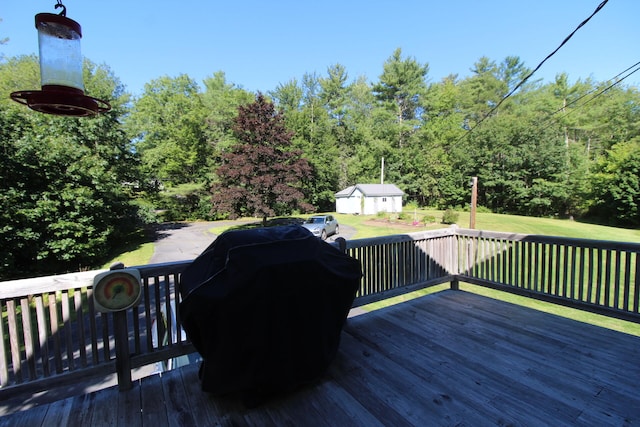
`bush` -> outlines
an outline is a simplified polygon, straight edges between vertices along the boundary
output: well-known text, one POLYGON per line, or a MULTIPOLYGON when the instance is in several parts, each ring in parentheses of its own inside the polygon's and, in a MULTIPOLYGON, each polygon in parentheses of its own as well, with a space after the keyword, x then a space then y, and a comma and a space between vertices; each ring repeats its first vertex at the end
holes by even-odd
POLYGON ((410 215, 404 211, 398 214, 398 219, 404 221, 408 220, 410 219, 410 215))
POLYGON ((431 215, 427 214, 422 217, 422 223, 426 225, 429 224, 436 222, 436 217, 433 215, 431 215))
POLYGON ((447 209, 443 214, 442 221, 443 224, 453 224, 457 223, 459 217, 459 213, 456 212, 451 209, 447 209))
POLYGON ((142 199, 134 199, 130 204, 135 207, 138 225, 143 226, 154 224, 159 222, 158 214, 154 207, 153 203, 142 199))

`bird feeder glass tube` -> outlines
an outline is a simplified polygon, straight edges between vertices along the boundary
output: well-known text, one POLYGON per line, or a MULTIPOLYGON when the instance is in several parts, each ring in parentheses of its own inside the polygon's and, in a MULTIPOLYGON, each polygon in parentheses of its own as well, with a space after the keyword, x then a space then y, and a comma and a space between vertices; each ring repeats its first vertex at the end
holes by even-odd
POLYGON ((38 32, 39 52, 42 90, 46 90, 58 87, 73 88, 84 92, 82 64, 82 56, 80 47, 81 33, 81 28, 78 23, 68 18, 56 14, 42 13, 36 15, 35 19, 38 32))

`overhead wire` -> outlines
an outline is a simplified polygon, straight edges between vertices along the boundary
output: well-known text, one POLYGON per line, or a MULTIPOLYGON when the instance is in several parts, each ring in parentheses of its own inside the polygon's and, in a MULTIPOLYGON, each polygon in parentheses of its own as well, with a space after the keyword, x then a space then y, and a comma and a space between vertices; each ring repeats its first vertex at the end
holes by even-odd
POLYGON ((558 47, 549 54, 530 72, 509 92, 484 116, 461 137, 457 142, 464 138, 488 118, 510 97, 527 81, 532 77, 534 73, 538 71, 545 62, 553 56, 572 38, 575 33, 593 18, 608 2, 608 0, 603 0, 596 8, 592 14, 584 20, 562 41, 558 47))
MULTIPOLYGON (((640 61, 634 64, 626 69, 619 73, 611 79, 609 79, 615 82, 613 83, 599 93, 595 95, 590 99, 577 107, 582 107, 613 87, 623 81, 628 77, 636 72, 640 70, 640 61), (635 67, 638 67, 632 71, 628 74, 623 77, 620 76, 635 67)), ((598 87, 591 90, 572 101, 555 111, 549 114, 550 117, 560 112, 563 112, 566 108, 575 104, 586 97, 598 90, 598 87)))
POLYGON ((599 88, 595 88, 565 105, 557 110, 549 114, 543 121, 547 119, 555 120, 556 121, 541 129, 543 130, 547 129, 555 123, 558 123, 559 119, 563 118, 583 107, 597 98, 601 96, 615 86, 623 82, 627 78, 640 70, 640 60, 612 78, 613 82, 581 104, 568 111, 565 111, 566 108, 571 106, 597 91, 599 88), (553 116, 561 112, 564 112, 564 114, 556 120, 553 116), (633 70, 621 77, 620 76, 630 70, 633 70))

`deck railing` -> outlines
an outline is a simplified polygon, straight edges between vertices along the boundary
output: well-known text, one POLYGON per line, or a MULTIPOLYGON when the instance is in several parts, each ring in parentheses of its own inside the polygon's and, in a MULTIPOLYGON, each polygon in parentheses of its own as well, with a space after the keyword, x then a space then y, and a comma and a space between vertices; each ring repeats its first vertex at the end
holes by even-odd
MULTIPOLYGON (((454 289, 462 281, 588 310, 640 323, 640 244, 513 234, 449 228, 442 230, 347 241, 347 253, 361 262, 363 277, 354 307, 421 288, 449 282, 454 289)), ((0 400, 18 392, 43 390, 85 380, 90 377, 116 374, 122 389, 130 385, 132 369, 191 353, 195 350, 182 334, 167 330, 167 342, 157 338, 165 334, 158 315, 175 310, 179 319, 179 296, 176 285, 181 273, 190 261, 136 267, 141 272, 143 291, 140 305, 119 314, 97 312, 93 302, 92 285, 96 271, 4 282, 0 282, 0 400)))
POLYGON ((473 230, 458 230, 457 237, 458 270, 454 272, 458 280, 489 287, 629 321, 640 322, 640 244, 536 235, 511 234, 473 230))

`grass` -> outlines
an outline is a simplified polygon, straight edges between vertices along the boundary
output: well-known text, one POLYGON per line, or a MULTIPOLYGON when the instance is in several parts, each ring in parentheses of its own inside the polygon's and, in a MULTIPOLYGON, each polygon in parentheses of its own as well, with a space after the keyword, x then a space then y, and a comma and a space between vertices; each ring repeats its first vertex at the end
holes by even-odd
MULTIPOLYGON (((540 218, 512 215, 508 215, 489 213, 477 213, 476 218, 476 229, 527 234, 533 234, 581 238, 589 238, 602 240, 640 242, 640 230, 619 228, 599 225, 577 221, 551 218, 540 218)), ((470 216, 469 212, 460 212, 458 224, 463 228, 468 228, 470 216)))
POLYGON ((125 266, 135 266, 149 264, 149 263, 154 252, 154 242, 141 243, 134 249, 122 253, 115 257, 107 263, 103 264, 102 269, 107 269, 115 262, 123 262, 125 266))

